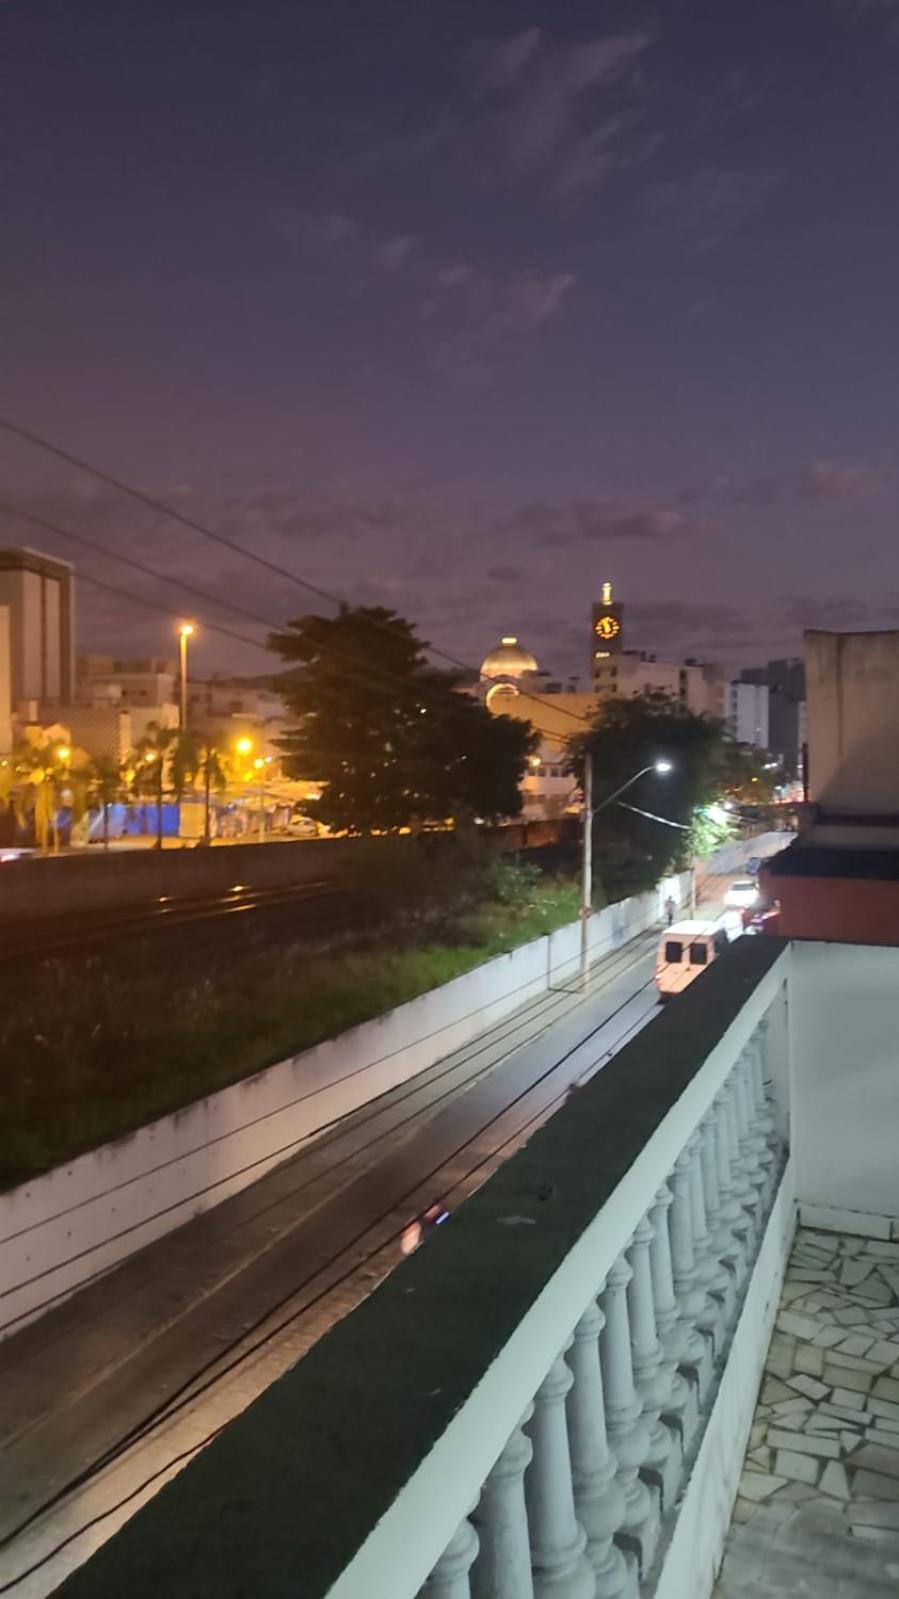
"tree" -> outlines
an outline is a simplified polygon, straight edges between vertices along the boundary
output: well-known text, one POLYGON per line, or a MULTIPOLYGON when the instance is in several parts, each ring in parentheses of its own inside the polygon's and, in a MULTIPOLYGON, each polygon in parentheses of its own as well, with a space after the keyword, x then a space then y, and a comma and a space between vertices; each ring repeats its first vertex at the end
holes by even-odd
POLYGON ((102 815, 102 833, 104 850, 109 848, 109 808, 122 799, 126 784, 126 766, 111 756, 99 755, 91 758, 84 769, 83 775, 86 788, 86 799, 89 807, 101 809, 102 815))
POLYGON ((741 804, 770 804, 774 799, 779 772, 770 755, 752 745, 739 743, 726 736, 722 741, 716 764, 719 792, 741 804))
POLYGON ((149 722, 144 736, 137 745, 133 783, 137 794, 151 795, 155 803, 156 815, 156 849, 163 849, 163 803, 166 783, 170 776, 177 794, 182 793, 187 771, 184 741, 178 729, 160 727, 156 722, 149 722))
POLYGON ((188 731, 180 735, 173 753, 173 783, 179 797, 201 777, 203 786, 204 812, 203 842, 208 845, 211 841, 211 797, 213 790, 221 794, 226 788, 231 764, 226 753, 209 732, 188 731))
POLYGON ((697 808, 709 804, 719 791, 718 764, 725 735, 721 724, 705 716, 700 717, 663 692, 655 691, 637 697, 608 699, 600 707, 590 732, 576 737, 569 745, 570 765, 582 781, 585 755, 592 751, 594 766, 594 864, 609 899, 643 890, 688 861, 690 833, 697 808), (600 811, 602 800, 660 757, 672 762, 672 770, 665 776, 649 772, 615 802, 600 811))
POLYGON ((357 832, 388 831, 474 816, 491 819, 519 814, 519 785, 535 740, 528 724, 492 716, 478 700, 460 691, 463 675, 432 668, 413 626, 390 609, 343 606, 334 619, 310 614, 289 623, 289 631, 269 637, 270 647, 294 669, 278 679, 278 687, 299 725, 280 741, 287 775, 322 783, 321 799, 308 803, 310 814, 333 829, 357 832))

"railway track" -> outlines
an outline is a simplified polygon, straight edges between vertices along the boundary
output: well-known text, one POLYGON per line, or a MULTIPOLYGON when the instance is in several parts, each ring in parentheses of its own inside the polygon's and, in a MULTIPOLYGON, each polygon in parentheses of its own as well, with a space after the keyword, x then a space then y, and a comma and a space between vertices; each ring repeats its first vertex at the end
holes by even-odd
POLYGON ((269 888, 251 888, 237 885, 222 894, 192 899, 163 896, 156 900, 122 908, 79 913, 71 916, 38 917, 16 924, 0 921, 0 965, 92 951, 123 936, 132 937, 195 923, 209 923, 253 912, 294 907, 336 905, 351 899, 343 885, 329 878, 310 882, 269 888))

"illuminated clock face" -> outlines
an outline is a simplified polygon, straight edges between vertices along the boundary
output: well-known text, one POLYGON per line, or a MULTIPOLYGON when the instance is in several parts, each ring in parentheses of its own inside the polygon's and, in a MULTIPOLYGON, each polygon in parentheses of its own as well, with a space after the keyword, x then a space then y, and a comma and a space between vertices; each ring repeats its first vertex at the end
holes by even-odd
POLYGON ((606 641, 614 639, 620 633, 620 623, 614 616, 604 615, 597 619, 594 629, 597 636, 606 641))

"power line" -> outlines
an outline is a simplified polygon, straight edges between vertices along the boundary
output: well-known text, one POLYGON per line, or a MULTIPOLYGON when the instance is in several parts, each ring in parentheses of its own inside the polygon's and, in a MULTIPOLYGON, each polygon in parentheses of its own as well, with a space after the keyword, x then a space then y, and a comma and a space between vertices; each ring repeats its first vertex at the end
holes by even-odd
MULTIPOLYGON (((162 515, 175 521, 243 558, 254 562, 274 575, 293 583, 319 598, 339 607, 347 603, 340 595, 302 577, 297 573, 261 555, 205 524, 77 456, 8 418, 0 417, 0 429, 82 471, 162 515)), ((532 693, 529 698, 548 709, 552 709, 585 726, 591 725, 589 718, 532 693)), ((477 671, 470 664, 437 646, 429 645, 430 652, 468 673, 477 671)), ((390 632, 387 624, 380 624, 383 631, 390 632)))
MULTIPOLYGON (((373 1247, 335 1280, 287 1315, 192 1392, 195 1383, 288 1304, 339 1258, 339 1253, 290 1290, 181 1385, 180 1389, 72 1481, 0 1540, 0 1548, 8 1547, 21 1533, 75 1489, 86 1484, 119 1459, 135 1444, 143 1441, 156 1426, 165 1423, 257 1353, 404 1234, 406 1224, 373 1247)), ((489 1129, 549 1079, 567 1060, 600 1032, 645 989, 653 983, 652 976, 632 994, 495 1113, 476 1133, 468 1137, 435 1167, 349 1242, 341 1253, 360 1244, 366 1233, 419 1191, 489 1129)), ((200 1441, 152 1474, 116 1504, 70 1532, 67 1537, 12 1580, 0 1586, 0 1595, 11 1592, 83 1533, 122 1508, 169 1469, 213 1441, 229 1423, 222 1423, 200 1441)), ((539 1110, 487 1156, 483 1156, 453 1185, 457 1188, 556 1104, 564 1095, 560 1095, 539 1110)))
MULTIPOLYGON (((114 550, 89 537, 27 510, 10 501, 0 499, 0 510, 53 534, 72 541, 100 555, 114 559, 143 575, 213 604, 277 633, 282 631, 278 624, 182 579, 171 577, 146 563, 114 550)), ((399 691, 413 696, 417 703, 435 693, 434 685, 419 689, 388 670, 360 660, 327 641, 319 640, 317 646, 323 653, 330 654, 356 668, 355 677, 362 673, 366 682, 373 676, 379 677, 399 691)), ((199 617, 204 626, 268 652, 268 646, 199 617)), ((447 698, 439 706, 447 714, 466 715, 468 708, 447 698)), ((152 601, 105 584, 107 588, 138 604, 155 605, 152 601)), ((79 579, 103 587, 100 581, 79 573, 79 579)), ((549 731, 538 724, 533 724, 538 732, 550 736, 549 731)), ((446 689, 446 696, 455 695, 455 690, 446 689)))

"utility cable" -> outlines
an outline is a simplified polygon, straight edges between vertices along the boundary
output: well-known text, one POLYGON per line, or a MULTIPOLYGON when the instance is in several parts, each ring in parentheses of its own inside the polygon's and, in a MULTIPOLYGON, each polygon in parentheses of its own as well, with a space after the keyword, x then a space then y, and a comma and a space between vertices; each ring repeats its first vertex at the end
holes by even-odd
MULTIPOLYGON (((340 595, 249 549, 244 545, 70 452, 8 418, 0 417, 0 429, 82 471, 149 508, 267 570, 271 574, 295 584, 320 599, 340 608, 348 604, 340 595)), ((589 718, 535 694, 529 694, 528 698, 587 727, 592 725, 589 718)), ((467 673, 479 674, 471 664, 436 646, 427 645, 431 652, 467 673)), ((371 625, 389 634, 392 629, 371 619, 371 625)))
MULTIPOLYGON (((6 1548, 40 1517, 119 1459, 130 1448, 222 1380, 358 1271, 391 1243, 398 1240, 409 1224, 405 1221, 402 1227, 371 1250, 336 1280, 276 1325, 194 1392, 188 1391, 230 1352, 286 1305, 340 1258, 339 1254, 332 1257, 260 1315, 221 1351, 211 1357, 166 1400, 127 1432, 95 1461, 58 1490, 49 1500, 29 1514, 18 1526, 0 1538, 0 1549, 6 1548)), ((383 1221, 406 1200, 412 1197, 491 1127, 544 1082, 653 982, 651 977, 636 991, 508 1102, 428 1173, 421 1177, 383 1213, 365 1226, 339 1253, 358 1245, 372 1227, 383 1221)), ((108 1510, 71 1534, 30 1568, 0 1588, 0 1596, 10 1591, 52 1559, 63 1548, 86 1530, 115 1511, 120 1505, 108 1510)), ((155 1473, 121 1503, 127 1503, 174 1463, 170 1461, 168 1466, 155 1473)), ((193 1448, 203 1448, 222 1430, 220 1426, 193 1448)), ((471 1176, 484 1162, 483 1156, 465 1176, 471 1176)), ((514 1137, 522 1135, 519 1128, 514 1137)))
MULTIPOLYGON (((357 1111, 345 1112, 311 1132, 306 1132, 277 1149, 222 1177, 172 1204, 71 1257, 65 1259, 9 1289, 0 1291, 0 1300, 64 1268, 175 1210, 194 1201, 224 1183, 245 1175, 257 1166, 268 1163, 273 1159, 283 1159, 313 1137, 320 1149, 342 1137, 343 1124, 355 1116, 354 1130, 359 1129, 383 1114, 385 1107, 379 1103, 391 1093, 396 1093, 390 1109, 399 1107, 424 1089, 429 1089, 446 1077, 469 1065, 488 1050, 503 1045, 516 1032, 531 1023, 527 1012, 538 1007, 547 996, 544 992, 519 1011, 517 1022, 505 1017, 478 1037, 476 1048, 459 1058, 452 1058, 442 1071, 429 1075, 427 1083, 414 1080, 402 1086, 405 1091, 388 1090, 362 1107, 368 1114, 361 1117, 357 1111), (511 1022, 511 1026, 503 1027, 503 1022, 511 1022)), ((618 970, 606 969, 602 975, 603 980, 577 999, 569 1015, 638 965, 647 953, 644 947, 633 959, 626 958, 618 970)), ((337 1171, 345 1164, 365 1154, 415 1120, 420 1111, 416 1110, 383 1133, 378 1134, 367 1143, 343 1156, 328 1169, 327 1176, 337 1171)), ((479 1067, 468 1077, 453 1085, 427 1105, 428 1112, 478 1081, 501 1063, 498 1059, 485 1069, 479 1067)), ((302 1181, 270 1203, 254 1213, 232 1229, 231 1236, 242 1226, 256 1220, 268 1210, 299 1194, 304 1189, 320 1179, 323 1174, 317 1173, 302 1181)), ((520 1049, 535 1041, 551 1025, 554 1018, 542 1019, 535 1030, 517 1041, 511 1048, 520 1049)), ((336 1086, 389 1058, 389 1054, 337 1080, 336 1086)), ((53 1295, 26 1314, 32 1316, 47 1308, 65 1294, 53 1295)), ((311 1092, 278 1109, 286 1110, 312 1096, 311 1092)), ((0 1331, 9 1331, 21 1317, 17 1317, 0 1327, 0 1331)), ((567 991, 560 991, 553 1008, 559 1009, 567 991)), ((558 968, 559 972, 578 961, 580 957, 576 956, 558 968)), ((456 1025, 467 1020, 467 1016, 447 1025, 456 1025)), ((420 1040, 403 1048, 415 1048, 420 1040)), ((152 1170, 158 1173, 163 1167, 157 1167, 152 1170)), ((143 1177, 151 1176, 154 1172, 146 1172, 143 1177)), ((640 934, 643 944, 649 942, 640 934)))
MULTIPOLYGON (((271 620, 180 578, 174 578, 142 561, 121 553, 83 534, 26 510, 13 502, 0 498, 0 511, 68 540, 104 557, 113 559, 141 574, 266 628, 270 633, 279 633, 283 628, 271 620)), ((327 641, 321 640, 316 645, 322 652, 346 662, 357 669, 350 677, 370 685, 371 677, 379 677, 393 688, 413 697, 416 704, 431 697, 436 706, 436 684, 419 688, 386 669, 354 656, 327 641)), ((445 714, 468 715, 468 708, 453 702, 450 697, 456 691, 446 689, 441 696, 440 711, 445 714)), ((229 635, 270 654, 269 646, 234 633, 229 635)), ((138 604, 151 603, 138 596, 118 591, 138 604)), ((538 732, 550 738, 550 730, 533 723, 538 732)), ((199 617, 204 628, 215 629, 217 625, 199 617)), ((79 571, 79 581, 96 582, 79 571)), ((229 632, 220 626, 219 632, 229 632)))

